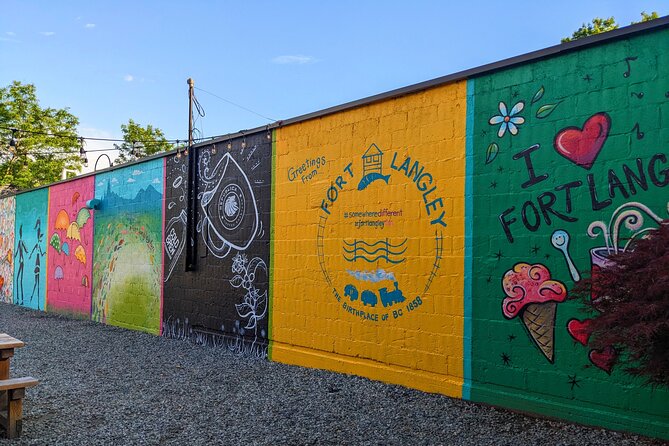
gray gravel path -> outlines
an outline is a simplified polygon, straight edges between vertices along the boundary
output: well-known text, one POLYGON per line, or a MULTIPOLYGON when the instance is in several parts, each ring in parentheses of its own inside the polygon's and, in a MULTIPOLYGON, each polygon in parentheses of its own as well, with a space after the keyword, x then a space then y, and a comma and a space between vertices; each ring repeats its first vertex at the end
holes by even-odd
POLYGON ((17 352, 12 364, 12 376, 31 375, 41 380, 40 386, 29 390, 24 410, 24 433, 17 441, 0 440, 0 445, 140 445, 279 444, 524 445, 659 445, 664 443, 626 434, 533 418, 502 410, 355 377, 239 357, 222 349, 209 348, 85 321, 72 320, 0 303, 0 330, 25 341, 27 346, 17 352))

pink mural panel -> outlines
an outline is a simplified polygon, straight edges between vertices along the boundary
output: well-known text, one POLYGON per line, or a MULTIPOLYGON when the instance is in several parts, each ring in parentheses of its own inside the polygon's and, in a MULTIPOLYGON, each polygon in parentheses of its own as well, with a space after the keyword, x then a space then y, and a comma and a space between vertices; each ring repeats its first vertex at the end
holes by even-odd
POLYGON ((50 194, 48 234, 47 311, 67 314, 85 318, 90 317, 91 301, 91 282, 94 217, 94 211, 86 208, 86 201, 94 198, 94 178, 93 176, 50 187, 50 194))

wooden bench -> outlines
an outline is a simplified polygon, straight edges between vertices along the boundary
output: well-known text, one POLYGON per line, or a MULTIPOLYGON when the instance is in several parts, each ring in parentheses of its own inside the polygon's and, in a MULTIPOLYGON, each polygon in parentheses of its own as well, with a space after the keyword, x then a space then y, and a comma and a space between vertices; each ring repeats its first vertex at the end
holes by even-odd
POLYGON ((0 425, 5 431, 7 438, 12 439, 21 436, 22 426, 23 399, 25 396, 25 389, 37 385, 39 381, 31 377, 25 377, 23 378, 17 378, 0 380, 0 397, 7 400, 6 410, 0 412, 0 425))

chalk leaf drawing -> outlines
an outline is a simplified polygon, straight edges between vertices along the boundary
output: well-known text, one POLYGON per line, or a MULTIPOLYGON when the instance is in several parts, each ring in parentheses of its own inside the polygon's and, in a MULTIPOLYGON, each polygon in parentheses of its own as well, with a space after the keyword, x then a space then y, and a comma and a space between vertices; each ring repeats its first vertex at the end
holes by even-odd
POLYGON ((485 163, 486 165, 491 163, 497 156, 499 152, 499 148, 498 144, 494 143, 489 144, 489 145, 486 152, 486 158, 485 163))
POLYGON ((499 115, 492 116, 489 120, 489 125, 498 125, 499 123, 498 137, 503 137, 507 130, 508 130, 511 135, 516 135, 518 132, 518 126, 522 125, 526 120, 521 116, 516 116, 523 110, 525 103, 524 101, 520 101, 514 105, 510 111, 507 111, 507 107, 505 103, 500 101, 499 106, 499 115))
POLYGON ((568 295, 563 283, 551 279, 551 274, 547 267, 541 264, 516 263, 513 268, 505 273, 502 280, 503 289, 506 295, 502 304, 503 317, 510 319, 520 315, 523 324, 532 340, 549 362, 554 363, 554 333, 557 304, 564 301, 568 295))
POLYGON ((604 112, 593 114, 585 123, 582 129, 577 127, 572 126, 564 128, 557 133, 554 140, 554 147, 557 153, 574 163, 588 170, 592 167, 604 144, 608 136, 611 125, 611 120, 608 114, 604 112))
POLYGON ((225 258, 233 248, 239 251, 244 251, 251 245, 259 230, 259 214, 255 196, 247 175, 229 153, 224 154, 214 167, 210 166, 212 155, 208 152, 203 152, 199 165, 200 179, 206 190, 198 195, 203 217, 198 223, 197 230, 201 235, 206 246, 213 255, 219 258, 225 258))

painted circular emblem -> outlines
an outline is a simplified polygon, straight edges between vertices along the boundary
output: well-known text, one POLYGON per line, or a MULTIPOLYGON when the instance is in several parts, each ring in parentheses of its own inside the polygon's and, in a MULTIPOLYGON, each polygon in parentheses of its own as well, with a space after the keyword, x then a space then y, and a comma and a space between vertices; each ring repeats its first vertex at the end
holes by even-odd
POLYGON ((222 224, 226 229, 231 231, 237 229, 242 222, 244 216, 245 206, 245 199, 241 188, 236 184, 228 184, 223 190, 219 197, 218 208, 218 215, 222 224))
POLYGON ((321 202, 317 242, 317 253, 322 272, 336 300, 346 312, 360 319, 375 322, 400 318, 422 306, 426 295, 438 273, 443 257, 443 230, 446 226, 446 213, 443 200, 438 194, 437 181, 429 172, 428 167, 406 155, 401 155, 397 152, 384 154, 375 143, 362 154, 361 163, 349 163, 331 182, 321 202))

